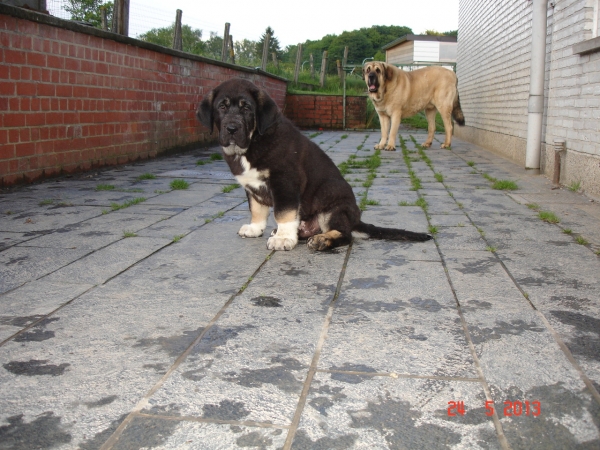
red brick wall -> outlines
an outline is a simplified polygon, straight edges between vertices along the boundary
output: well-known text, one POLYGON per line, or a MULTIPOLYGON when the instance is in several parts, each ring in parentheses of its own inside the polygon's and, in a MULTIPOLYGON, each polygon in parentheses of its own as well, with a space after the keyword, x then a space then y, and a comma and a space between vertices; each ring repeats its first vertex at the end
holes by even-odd
POLYGON ((266 90, 283 110, 285 102, 286 84, 284 80, 258 72, 189 55, 47 16, 0 4, 0 186, 32 181, 41 177, 152 157, 163 151, 209 140, 209 131, 196 120, 195 111, 199 102, 208 91, 226 79, 239 76, 249 79, 266 90))
MULTIPOLYGON (((288 94, 285 101, 285 115, 296 124, 299 128, 309 128, 342 129, 343 125, 343 97, 334 95, 288 94)), ((366 118, 367 98, 359 96, 348 96, 346 99, 346 128, 365 128, 366 118)))

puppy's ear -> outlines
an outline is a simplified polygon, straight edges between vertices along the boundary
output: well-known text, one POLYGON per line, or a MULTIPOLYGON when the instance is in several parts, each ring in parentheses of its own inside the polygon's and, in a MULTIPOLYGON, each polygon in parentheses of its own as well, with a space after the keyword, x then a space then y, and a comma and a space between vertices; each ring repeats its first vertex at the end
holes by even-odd
POLYGON ((385 63, 384 64, 384 75, 386 80, 392 80, 394 77, 394 69, 392 65, 385 63))
POLYGON ((362 79, 365 80, 365 69, 366 69, 363 65, 362 72, 362 79))
POLYGON ((214 91, 211 91, 205 96, 197 110, 197 116, 201 123, 210 130, 211 134, 213 131, 214 118, 213 115, 213 107, 214 91))
POLYGON ((266 130, 276 122, 279 112, 277 105, 266 92, 260 90, 257 95, 257 129, 260 135, 263 135, 266 130))

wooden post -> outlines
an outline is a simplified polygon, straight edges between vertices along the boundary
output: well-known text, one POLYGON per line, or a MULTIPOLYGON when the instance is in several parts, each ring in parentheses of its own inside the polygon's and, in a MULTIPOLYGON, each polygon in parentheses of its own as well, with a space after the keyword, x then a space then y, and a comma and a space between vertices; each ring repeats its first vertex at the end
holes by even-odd
POLYGON ((315 79, 315 73, 314 60, 313 53, 310 53, 309 59, 310 71, 310 75, 312 79, 315 79))
POLYGON ((227 61, 228 53, 229 37, 230 27, 230 23, 225 23, 225 27, 224 34, 222 49, 221 61, 225 62, 227 61))
POLYGON ((348 46, 345 46, 344 53, 342 61, 342 79, 345 80, 346 73, 345 70, 345 66, 347 65, 348 53, 348 46))
POLYGON ((300 42, 297 46, 297 51, 295 68, 294 75, 294 83, 297 84, 298 82, 299 77, 299 73, 302 62, 302 45, 300 42))
POLYGON ((270 38, 270 34, 268 33, 267 33, 263 42, 263 47, 262 62, 261 67, 263 71, 266 71, 268 55, 268 50, 270 38))
POLYGON ((235 57, 233 41, 232 35, 229 35, 229 53, 230 59, 232 64, 235 64, 235 57))
POLYGON ((172 48, 176 50, 182 50, 183 46, 182 45, 182 10, 178 9, 176 11, 176 18, 174 31, 172 48))
POLYGON ((340 59, 336 60, 337 71, 338 73, 338 77, 339 77, 341 81, 343 77, 343 73, 341 61, 339 60, 340 59))
POLYGON ((320 76, 320 86, 323 87, 325 86, 326 78, 326 70, 328 54, 328 51, 324 51, 323 54, 321 67, 320 76))
POLYGON ((126 36, 128 36, 129 14, 129 8, 130 0, 115 0, 113 13, 112 32, 126 36))
POLYGON ((108 25, 108 18, 107 16, 108 12, 106 7, 102 7, 100 8, 101 12, 101 20, 102 20, 101 24, 102 28, 104 31, 108 31, 109 30, 108 25))

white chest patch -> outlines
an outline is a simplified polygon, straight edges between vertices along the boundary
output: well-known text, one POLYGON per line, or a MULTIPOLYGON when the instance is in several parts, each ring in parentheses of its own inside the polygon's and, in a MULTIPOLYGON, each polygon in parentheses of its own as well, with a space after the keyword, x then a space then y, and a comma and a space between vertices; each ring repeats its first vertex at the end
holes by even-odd
POLYGON ((265 179, 269 178, 269 170, 264 170, 260 171, 256 169, 251 167, 245 156, 240 156, 240 162, 243 169, 243 173, 241 175, 237 175, 236 178, 240 184, 244 187, 249 187, 253 189, 258 190, 262 187, 266 187, 265 179))
POLYGON ((239 148, 236 144, 232 144, 227 147, 222 147, 224 153, 231 156, 234 155, 241 155, 246 153, 247 149, 239 148))

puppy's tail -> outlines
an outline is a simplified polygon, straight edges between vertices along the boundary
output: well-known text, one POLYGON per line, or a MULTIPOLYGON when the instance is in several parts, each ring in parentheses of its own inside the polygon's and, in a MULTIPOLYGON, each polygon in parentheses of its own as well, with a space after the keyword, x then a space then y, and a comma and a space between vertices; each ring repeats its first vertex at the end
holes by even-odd
POLYGON ((458 91, 457 89, 453 105, 453 109, 451 114, 454 119, 458 124, 458 125, 463 126, 465 125, 465 120, 462 109, 461 108, 458 91))
POLYGON ((413 232, 401 229, 378 227, 374 225, 360 222, 353 230, 352 233, 354 237, 365 238, 400 241, 408 241, 423 242, 432 239, 432 234, 413 232))

